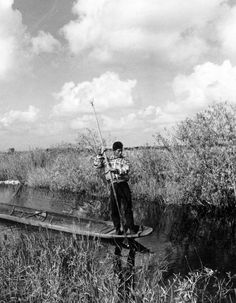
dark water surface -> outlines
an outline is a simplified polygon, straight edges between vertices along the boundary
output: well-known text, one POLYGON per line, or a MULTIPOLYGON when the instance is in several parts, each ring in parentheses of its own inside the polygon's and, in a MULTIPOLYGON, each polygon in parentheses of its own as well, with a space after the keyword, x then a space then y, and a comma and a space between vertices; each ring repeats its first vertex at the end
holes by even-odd
MULTIPOLYGON (((150 236, 137 240, 143 245, 150 249, 154 254, 153 256, 162 260, 166 260, 169 265, 168 273, 186 273, 192 270, 206 267, 223 272, 227 272, 236 273, 236 244, 235 237, 236 213, 234 209, 229 210, 203 207, 194 208, 188 205, 181 206, 170 205, 162 208, 158 205, 151 205, 151 212, 144 210, 145 215, 140 223, 154 227, 154 232, 150 236)), ((87 205, 82 202, 80 196, 67 193, 57 193, 46 190, 28 188, 24 186, 10 185, 0 185, 0 202, 33 208, 41 210, 75 214, 75 212, 84 214, 83 209, 88 209, 87 205)), ((5 227, 6 223, 0 222, 0 229, 5 227)))

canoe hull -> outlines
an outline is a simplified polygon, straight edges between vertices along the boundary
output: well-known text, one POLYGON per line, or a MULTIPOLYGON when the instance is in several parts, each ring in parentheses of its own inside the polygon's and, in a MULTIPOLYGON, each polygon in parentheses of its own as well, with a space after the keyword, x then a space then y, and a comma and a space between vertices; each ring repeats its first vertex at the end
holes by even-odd
POLYGON ((134 239, 137 238, 144 237, 152 233, 153 229, 150 227, 143 226, 137 234, 116 235, 115 230, 111 221, 106 221, 98 220, 87 218, 83 218, 72 216, 68 214, 64 214, 33 209, 19 206, 0 203, 0 219, 31 226, 54 230, 61 232, 71 233, 71 234, 101 238, 108 239, 121 239, 125 237, 134 239))

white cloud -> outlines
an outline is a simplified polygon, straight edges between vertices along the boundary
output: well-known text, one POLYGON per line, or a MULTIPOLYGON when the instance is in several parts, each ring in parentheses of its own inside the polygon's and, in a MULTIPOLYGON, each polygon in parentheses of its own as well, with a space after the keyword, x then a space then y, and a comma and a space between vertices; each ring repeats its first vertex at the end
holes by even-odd
POLYGON ((33 53, 38 54, 42 52, 51 53, 57 50, 60 46, 60 42, 53 37, 50 33, 46 33, 43 31, 39 31, 38 35, 37 36, 32 38, 31 40, 33 53))
MULTIPOLYGON (((115 115, 117 116, 111 115, 100 115, 100 121, 102 129, 106 131, 127 131, 134 130, 142 132, 148 126, 158 123, 163 124, 170 122, 163 119, 166 115, 163 112, 160 107, 151 105, 138 110, 134 110, 124 115, 115 115)), ((95 117, 91 117, 90 121, 87 116, 87 121, 89 121, 91 126, 92 119, 93 121, 95 117)))
POLYGON ((113 131, 117 130, 121 131, 126 130, 136 129, 141 127, 141 122, 138 118, 136 113, 130 113, 125 116, 120 117, 116 117, 116 118, 104 115, 102 117, 102 123, 104 130, 109 131, 113 131))
POLYGON ((13 60, 12 51, 8 51, 14 49, 14 43, 15 43, 13 38, 9 37, 10 38, 0 38, 0 51, 1 55, 0 60, 0 78, 2 78, 5 76, 9 69, 11 69, 13 66, 13 60))
POLYGON ((217 30, 216 34, 218 34, 218 38, 222 45, 223 53, 231 58, 235 58, 236 48, 236 6, 232 8, 228 10, 228 13, 223 16, 219 21, 217 25, 217 30))
POLYGON ((132 91, 136 84, 136 80, 128 80, 124 81, 120 80, 118 75, 111 72, 107 72, 98 78, 94 78, 91 82, 84 82, 76 84, 72 82, 65 83, 60 92, 54 95, 61 102, 54 106, 53 111, 54 115, 62 116, 65 115, 73 115, 77 113, 82 113, 91 112, 92 108, 90 102, 93 99, 95 107, 98 111, 106 110, 110 108, 125 107, 133 105, 132 91))
POLYGON ((62 32, 64 36, 69 42, 70 49, 75 55, 85 51, 103 60, 110 59, 112 55, 118 52, 126 53, 132 53, 136 56, 140 54, 146 56, 150 54, 176 62, 187 60, 195 61, 209 50, 208 41, 212 35, 212 32, 206 33, 210 23, 214 24, 224 13, 228 13, 227 6, 224 0, 213 0, 209 1, 199 0, 168 0, 164 1, 158 0, 118 0, 120 1, 112 0, 77 0, 73 7, 73 12, 78 18, 72 21, 63 27, 62 32))
POLYGON ((68 130, 67 122, 65 121, 57 121, 50 119, 46 119, 46 121, 42 121, 38 122, 37 120, 37 124, 33 127, 35 128, 30 129, 31 133, 41 136, 48 136, 61 134, 66 130, 68 130))
POLYGON ((204 109, 210 104, 220 102, 225 102, 236 103, 236 66, 232 66, 229 61, 225 61, 220 65, 209 62, 195 67, 193 73, 186 75, 178 75, 173 82, 173 91, 175 96, 174 100, 168 102, 160 108, 161 107, 156 107, 156 115, 151 117, 151 121, 157 125, 166 124, 172 125, 175 123, 195 114, 204 109))
POLYGON ((178 104, 182 105, 184 109, 189 109, 191 108, 196 110, 201 109, 214 101, 218 102, 223 101, 236 102, 236 67, 232 66, 229 61, 224 61, 221 66, 210 62, 200 65, 196 66, 193 73, 189 75, 180 75, 176 77, 173 83, 173 87, 177 100, 176 100, 178 104))
POLYGON ((209 105, 213 103, 228 101, 228 102, 236 104, 236 66, 232 66, 229 61, 225 61, 220 65, 209 62, 196 66, 191 74, 185 75, 179 75, 174 79, 173 84, 174 99, 161 106, 149 105, 144 108, 135 111, 127 116, 114 118, 108 117, 103 117, 102 121, 104 128, 114 130, 143 129, 143 131, 158 128, 171 126, 187 117, 191 116, 204 109, 209 105))
POLYGON ((25 47, 29 41, 25 31, 25 28, 22 23, 22 18, 20 12, 12 9, 13 0, 0 0, 0 62, 0 79, 5 79, 10 71, 17 69, 27 57, 27 55, 24 50, 25 47))
POLYGON ((82 116, 72 120, 69 125, 71 129, 78 130, 78 129, 91 128, 92 125, 94 125, 95 120, 95 117, 91 115, 84 115, 82 116))
POLYGON ((158 112, 159 108, 157 105, 157 107, 152 105, 148 105, 146 108, 142 109, 139 110, 138 113, 139 116, 145 118, 147 118, 153 115, 154 113, 154 115, 158 112))
MULTIPOLYGON (((158 126, 162 127, 164 126, 171 125, 175 122, 180 120, 180 118, 185 118, 185 116, 180 113, 176 116, 176 109, 180 110, 178 106, 171 108, 167 106, 162 109, 158 106, 149 105, 139 110, 132 109, 132 111, 124 115, 119 114, 115 115, 103 114, 99 115, 99 120, 100 126, 103 131, 116 132, 137 131, 142 132, 148 129, 153 129, 158 126)), ((97 128, 94 115, 89 115, 85 114, 72 120, 71 122, 68 122, 71 129, 75 130, 87 128, 97 128)))
MULTIPOLYGON (((105 131, 122 131, 138 129, 143 128, 145 124, 149 124, 149 122, 153 123, 152 119, 155 119, 158 112, 157 107, 153 106, 148 106, 145 108, 137 111, 137 110, 124 115, 118 115, 120 114, 114 115, 102 114, 98 117, 101 128, 105 131)), ((70 128, 75 130, 79 129, 88 128, 97 128, 96 123, 94 115, 89 115, 85 114, 72 120, 69 124, 70 128)))
POLYGON ((5 80, 9 77, 15 74, 23 73, 29 69, 29 64, 34 54, 38 54, 41 52, 52 52, 56 50, 60 47, 60 43, 49 33, 46 33, 40 30, 38 36, 32 38, 30 34, 27 30, 27 28, 22 22, 22 16, 20 11, 13 8, 14 0, 0 0, 0 80, 5 80))
POLYGON ((27 111, 11 110, 0 117, 0 122, 2 126, 7 127, 8 127, 14 124, 24 123, 29 124, 27 123, 32 123, 36 121, 38 117, 39 109, 35 108, 34 106, 30 105, 27 111))

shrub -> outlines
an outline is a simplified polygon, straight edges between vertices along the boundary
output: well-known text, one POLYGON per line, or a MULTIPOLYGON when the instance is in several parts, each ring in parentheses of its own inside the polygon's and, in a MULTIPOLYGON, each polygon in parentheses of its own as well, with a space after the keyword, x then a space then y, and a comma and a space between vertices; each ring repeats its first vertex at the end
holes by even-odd
MULTIPOLYGON (((180 201, 185 202, 203 203, 228 205, 235 202, 236 150, 236 108, 226 103, 223 103, 210 106, 207 110, 197 114, 193 119, 189 118, 179 124, 175 132, 168 138, 157 134, 157 141, 166 148, 168 160, 168 179, 176 190, 180 201)), ((174 196, 169 196, 170 200, 174 196)))

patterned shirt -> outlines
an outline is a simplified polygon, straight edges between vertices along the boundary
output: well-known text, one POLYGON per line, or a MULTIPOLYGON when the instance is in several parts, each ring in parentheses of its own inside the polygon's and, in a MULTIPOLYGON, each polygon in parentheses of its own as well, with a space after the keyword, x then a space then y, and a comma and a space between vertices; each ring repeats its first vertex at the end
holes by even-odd
POLYGON ((94 159, 94 166, 99 169, 104 168, 105 170, 105 175, 107 180, 111 182, 111 175, 114 182, 124 182, 129 180, 129 175, 128 175, 130 168, 130 164, 128 160, 123 157, 124 156, 118 157, 112 156, 108 159, 109 165, 107 165, 107 164, 104 157, 100 155, 96 155, 98 156, 94 159), (110 169, 114 169, 117 171, 113 172, 110 172, 110 169))

